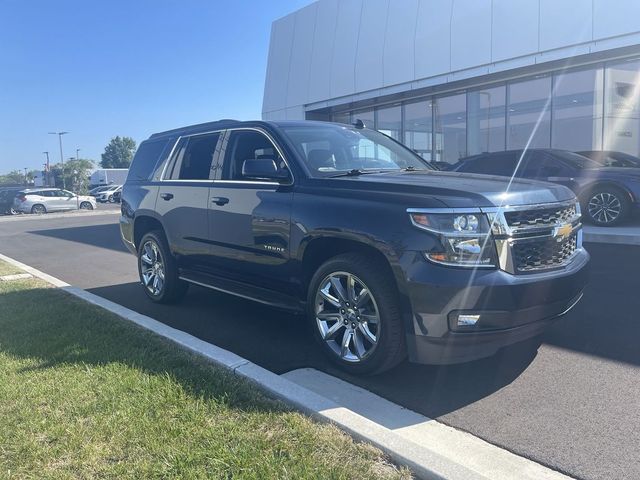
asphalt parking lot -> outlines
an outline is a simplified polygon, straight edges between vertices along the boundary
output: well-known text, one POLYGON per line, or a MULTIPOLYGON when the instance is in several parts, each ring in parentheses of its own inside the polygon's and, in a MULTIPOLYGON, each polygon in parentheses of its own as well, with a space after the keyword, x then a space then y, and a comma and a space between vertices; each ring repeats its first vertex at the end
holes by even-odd
POLYGON ((580 479, 640 479, 640 276, 640 247, 602 244, 587 244, 593 258, 591 281, 582 303, 537 341, 508 348, 492 358, 456 366, 436 367, 404 364, 381 376, 354 379, 332 369, 316 349, 304 318, 193 286, 183 305, 176 306, 156 306, 147 301, 138 283, 135 258, 126 252, 118 236, 117 215, 75 216, 15 222, 0 220, 0 252, 82 288, 237 353, 277 373, 310 366, 348 380, 401 405, 478 436, 490 442, 580 479))

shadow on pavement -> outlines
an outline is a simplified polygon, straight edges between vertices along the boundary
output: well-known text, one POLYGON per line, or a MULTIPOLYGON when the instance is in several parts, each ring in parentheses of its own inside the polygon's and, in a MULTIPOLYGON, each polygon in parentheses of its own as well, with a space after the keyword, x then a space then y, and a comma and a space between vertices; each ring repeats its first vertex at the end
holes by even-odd
POLYGON ((640 247, 599 244, 587 244, 586 248, 592 254, 590 280, 582 300, 569 314, 547 331, 543 338, 543 342, 571 350, 640 366, 640 351, 637 341, 631 340, 640 338, 640 276, 637 271, 640 266, 640 247))
POLYGON ((333 367, 324 357, 313 339, 312 333, 305 318, 231 296, 192 286, 182 305, 156 305, 148 300, 136 282, 92 289, 92 293, 108 299, 240 355, 261 366, 279 374, 304 367, 315 368, 353 383, 432 418, 440 416, 463 407, 493 393, 512 382, 534 360, 538 343, 521 344, 504 350, 494 357, 476 362, 444 367, 426 366, 404 363, 386 374, 370 377, 351 377, 333 367))
POLYGON ((81 243, 95 247, 109 249, 117 251, 128 252, 122 241, 120 235, 119 226, 116 222, 112 224, 102 224, 54 229, 29 231, 29 234, 45 236, 67 241, 81 243))

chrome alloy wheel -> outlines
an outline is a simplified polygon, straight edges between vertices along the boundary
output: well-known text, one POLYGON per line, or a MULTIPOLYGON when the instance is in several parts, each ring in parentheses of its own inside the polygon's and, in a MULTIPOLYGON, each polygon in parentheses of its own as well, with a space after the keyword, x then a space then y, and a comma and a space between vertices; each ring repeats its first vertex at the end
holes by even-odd
POLYGON ((141 264, 141 274, 143 283, 145 287, 153 296, 157 296, 161 294, 165 281, 165 269, 163 260, 157 244, 154 241, 150 240, 143 245, 142 254, 140 258, 141 264))
POLYGON ((594 195, 590 198, 588 205, 588 210, 591 217, 592 218, 599 223, 610 223, 616 220, 622 212, 622 204, 619 198, 614 194, 607 192, 602 192, 594 195))
POLYGON ((366 359, 377 346, 380 333, 380 314, 374 298, 367 286, 356 276, 347 272, 334 272, 324 278, 320 283, 316 293, 315 306, 315 313, 316 323, 322 338, 336 355, 346 361, 356 363, 366 359))

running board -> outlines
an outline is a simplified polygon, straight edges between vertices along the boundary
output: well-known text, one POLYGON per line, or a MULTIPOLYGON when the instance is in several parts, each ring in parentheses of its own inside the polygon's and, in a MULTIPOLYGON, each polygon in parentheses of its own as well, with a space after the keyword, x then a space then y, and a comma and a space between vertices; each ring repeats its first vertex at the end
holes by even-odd
POLYGON ((181 269, 179 273, 179 278, 187 282, 263 304, 297 313, 303 313, 305 309, 304 302, 295 297, 271 290, 246 284, 232 280, 222 278, 205 273, 181 269))

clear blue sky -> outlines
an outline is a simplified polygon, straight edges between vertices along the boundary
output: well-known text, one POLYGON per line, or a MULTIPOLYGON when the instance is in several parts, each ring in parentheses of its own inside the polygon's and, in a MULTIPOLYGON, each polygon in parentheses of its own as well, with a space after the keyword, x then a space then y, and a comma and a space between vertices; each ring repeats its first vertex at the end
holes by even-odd
POLYGON ((106 143, 115 135, 129 135, 139 142, 155 131, 222 118, 260 118, 271 22, 311 2, 307 0, 119 0, 98 1, 78 0, 0 0, 0 174, 13 169, 41 168, 44 161, 43 151, 49 150, 52 162, 59 162, 58 138, 46 132, 65 130, 72 132, 63 138, 65 160, 81 148, 80 156, 98 161, 106 143))

